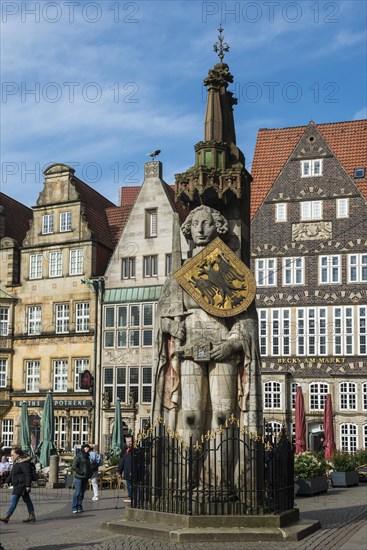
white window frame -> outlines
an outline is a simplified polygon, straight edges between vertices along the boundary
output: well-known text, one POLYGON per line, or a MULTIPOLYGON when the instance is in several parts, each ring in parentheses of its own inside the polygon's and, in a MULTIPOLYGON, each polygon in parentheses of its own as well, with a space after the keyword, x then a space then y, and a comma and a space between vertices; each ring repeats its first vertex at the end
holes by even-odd
POLYGON ((363 427, 363 449, 367 449, 367 424, 364 424, 363 427))
POLYGON ((171 253, 167 253, 165 256, 165 275, 166 277, 170 275, 172 272, 172 255, 171 253))
POLYGON ((8 307, 0 307, 0 337, 6 337, 9 335, 10 319, 10 308, 8 307))
POLYGON ((310 308, 296 308, 296 329, 297 351, 297 355, 302 356, 326 356, 328 353, 328 309, 325 307, 314 307, 310 308))
POLYGON ((323 220, 323 202, 320 200, 314 200, 312 201, 304 201, 300 202, 300 220, 304 221, 323 220))
POLYGON ((348 254, 348 283, 367 283, 367 253, 357 254, 348 254))
POLYGON ((309 384, 309 411, 323 411, 325 406, 326 396, 329 392, 329 384, 324 382, 313 382, 309 384))
POLYGON ((367 382, 364 382, 362 385, 362 409, 365 411, 367 411, 367 382))
POLYGON ((287 308, 272 308, 271 310, 271 355, 276 356, 291 356, 291 310, 287 308))
POLYGON ((282 406, 282 402, 281 383, 277 381, 265 381, 264 384, 264 409, 269 410, 269 409, 274 410, 281 410, 282 406))
POLYGON ((42 312, 41 306, 37 305, 32 306, 28 306, 27 311, 27 335, 37 335, 41 334, 42 312))
POLYGON ((157 237, 158 233, 157 227, 158 223, 158 211, 155 207, 154 209, 149 209, 145 210, 146 235, 146 238, 153 238, 157 237))
POLYGON ((148 366, 142 366, 141 385, 141 403, 144 404, 151 404, 152 402, 152 388, 153 378, 152 367, 148 366), (146 399, 144 395, 144 392, 148 390, 150 393, 150 399, 146 399), (147 380, 148 377, 148 382, 147 380))
POLYGON ((73 448, 84 443, 88 442, 89 438, 88 429, 88 416, 71 416, 71 442, 73 448))
POLYGON ((318 177, 323 175, 323 159, 308 159, 310 160, 305 160, 301 161, 301 177, 318 177))
POLYGON ((32 280, 37 279, 41 279, 42 277, 42 265, 43 255, 41 254, 32 254, 31 256, 30 254, 29 269, 29 279, 32 280))
POLYGON ((83 358, 75 358, 74 361, 74 391, 77 392, 84 392, 88 393, 89 390, 83 389, 80 388, 79 381, 79 374, 83 373, 85 370, 89 370, 90 366, 90 363, 89 358, 81 357, 83 358))
POLYGON ((0 358, 0 388, 4 388, 7 386, 8 366, 8 360, 5 358, 0 358))
POLYGON ((47 214, 42 216, 42 233, 43 235, 47 234, 51 234, 54 233, 54 214, 47 214))
POLYGON ((260 352, 261 356, 268 356, 269 336, 269 322, 268 324, 269 310, 267 309, 260 309, 259 312, 259 340, 260 352))
POLYGON ((330 284, 340 284, 341 282, 342 263, 340 255, 328 255, 324 256, 319 256, 319 285, 330 284))
POLYGON ((55 332, 58 334, 64 334, 69 332, 70 312, 70 306, 67 302, 63 304, 55 304, 55 332))
POLYGON ((69 261, 69 275, 79 275, 83 274, 84 270, 83 269, 83 251, 82 247, 77 249, 72 249, 70 250, 69 261))
POLYGON ((279 223, 286 222, 287 222, 287 203, 278 203, 276 204, 275 221, 279 223))
POLYGON ((290 401, 291 409, 294 410, 295 410, 296 392, 298 386, 299 388, 299 384, 296 382, 292 382, 290 385, 290 401))
POLYGON ((78 333, 89 332, 90 326, 90 302, 80 302, 76 303, 75 310, 75 331, 78 333))
POLYGON ((25 365, 26 369, 26 393, 38 393, 40 384, 40 360, 27 360, 25 365))
POLYGON ((339 383, 339 398, 340 410, 347 411, 345 410, 353 411, 357 411, 357 383, 349 381, 348 382, 344 381, 339 383))
POLYGON ((10 447, 13 445, 14 437, 14 420, 12 419, 3 419, 2 422, 2 433, 1 437, 4 447, 10 447))
POLYGON ((336 217, 339 219, 345 218, 349 218, 349 198, 341 198, 336 200, 336 217))
POLYGON ((140 403, 140 378, 141 380, 140 371, 140 367, 134 366, 132 366, 128 368, 128 399, 131 392, 133 392, 135 397, 135 401, 136 403, 140 403), (137 375, 137 380, 134 379, 135 375, 137 375))
POLYGON ((130 256, 128 257, 122 258, 121 271, 121 278, 124 279, 135 279, 136 277, 136 257, 130 256))
POLYGON ((357 331, 358 337, 358 354, 366 357, 367 353, 367 305, 358 306, 358 327, 357 331))
POLYGON ((143 256, 143 263, 144 275, 143 273, 144 278, 158 277, 158 255, 153 255, 143 256))
POLYGON ((342 451, 346 451, 353 454, 357 451, 358 447, 358 432, 357 425, 353 423, 344 423, 340 425, 340 447, 342 451))
POLYGON ((334 355, 354 355, 354 316, 355 310, 353 306, 335 306, 333 309, 333 317, 334 325, 333 329, 334 341, 333 351, 334 355))
POLYGON ((118 397, 122 403, 126 403, 128 398, 127 377, 127 368, 118 366, 114 369, 115 383, 115 397, 114 402, 118 397))
POLYGON ((61 277, 62 275, 62 251, 54 251, 49 253, 49 276, 50 278, 61 277))
POLYGON ((71 211, 66 211, 64 212, 60 212, 60 232, 69 232, 72 230, 71 221, 71 211))
POLYGON ((277 258, 261 258, 255 260, 256 278, 256 285, 260 287, 275 286, 277 285, 277 258))
POLYGON ((291 257, 287 258, 283 258, 283 286, 289 286, 304 285, 305 266, 304 257, 291 257))
POLYGON ((265 436, 269 437, 273 435, 274 436, 278 436, 281 432, 282 428, 282 424, 280 422, 274 421, 266 421, 265 419, 265 436))
POLYGON ((64 359, 53 360, 54 382, 53 386, 55 393, 67 392, 68 376, 68 360, 64 359))
POLYGON ((66 445, 67 429, 66 417, 64 416, 55 416, 54 419, 54 438, 56 446, 59 449, 65 449, 66 445))

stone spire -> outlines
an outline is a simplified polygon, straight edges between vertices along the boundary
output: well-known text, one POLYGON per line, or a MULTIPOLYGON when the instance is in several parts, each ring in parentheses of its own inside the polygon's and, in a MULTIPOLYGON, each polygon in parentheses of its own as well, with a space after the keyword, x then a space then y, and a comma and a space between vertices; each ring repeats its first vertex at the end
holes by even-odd
POLYGON ((229 67, 223 60, 225 53, 229 51, 229 45, 224 42, 224 38, 222 34, 223 29, 220 25, 219 29, 218 42, 214 44, 214 50, 218 55, 220 62, 215 65, 213 69, 209 70, 209 74, 204 80, 204 84, 208 90, 207 105, 204 128, 204 141, 209 141, 213 140, 231 143, 236 143, 233 113, 233 105, 237 104, 237 99, 233 97, 233 93, 227 90, 228 84, 233 82, 233 77, 229 71, 229 67))

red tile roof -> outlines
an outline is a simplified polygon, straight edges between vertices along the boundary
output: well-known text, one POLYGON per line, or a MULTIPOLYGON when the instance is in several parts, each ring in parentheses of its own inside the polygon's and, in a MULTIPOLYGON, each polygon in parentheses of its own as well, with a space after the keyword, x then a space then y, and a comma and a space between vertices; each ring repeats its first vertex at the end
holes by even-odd
POLYGON ((118 208, 114 204, 92 188, 74 176, 72 181, 86 210, 86 216, 88 224, 95 238, 102 244, 112 249, 112 245, 106 212, 106 209, 111 207, 118 208))
POLYGON ((19 245, 21 245, 29 228, 33 215, 33 211, 29 208, 21 203, 0 192, 0 206, 4 207, 5 221, 5 236, 15 239, 19 245))
MULTIPOLYGON (((277 129, 259 129, 252 168, 253 181, 251 185, 251 218, 252 220, 264 200, 277 177, 298 143, 307 127, 302 126, 277 129)), ((342 165, 367 200, 367 179, 359 180, 354 180, 354 168, 365 167, 367 172, 367 119, 334 123, 316 124, 318 130, 342 165)))
POLYGON ((119 207, 109 208, 106 209, 106 214, 109 227, 111 242, 112 247, 115 248, 128 219, 133 206, 132 204, 127 204, 119 207))
POLYGON ((141 188, 141 185, 137 186, 131 186, 121 187, 120 190, 120 206, 127 205, 132 205, 134 204, 139 193, 141 188))

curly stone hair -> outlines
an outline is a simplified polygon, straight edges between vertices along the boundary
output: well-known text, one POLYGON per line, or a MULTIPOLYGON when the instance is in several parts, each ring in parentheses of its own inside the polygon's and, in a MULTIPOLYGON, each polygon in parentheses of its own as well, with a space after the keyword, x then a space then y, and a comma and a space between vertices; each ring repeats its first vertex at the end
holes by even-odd
POLYGON ((203 205, 196 208, 190 213, 181 227, 182 232, 185 237, 192 240, 191 229, 192 221, 194 216, 197 212, 202 211, 210 213, 215 223, 218 235, 223 236, 227 233, 229 228, 227 219, 218 211, 208 206, 203 205))

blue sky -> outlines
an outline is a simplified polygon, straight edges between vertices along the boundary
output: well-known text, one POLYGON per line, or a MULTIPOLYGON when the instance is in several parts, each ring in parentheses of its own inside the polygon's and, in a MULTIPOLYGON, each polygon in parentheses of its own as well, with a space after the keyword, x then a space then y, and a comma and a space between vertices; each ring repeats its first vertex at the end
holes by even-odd
POLYGON ((329 1, 255 1, 227 2, 177 1, 91 1, 85 0, 22 2, 3 0, 1 7, 2 28, 1 47, 2 96, 1 155, 1 191, 30 206, 35 205, 42 187, 44 167, 55 162, 72 164, 77 176, 117 204, 120 185, 139 184, 143 178, 143 167, 149 152, 160 148, 164 179, 169 183, 174 183, 174 174, 186 170, 194 161, 193 145, 202 139, 205 108, 205 89, 201 83, 217 59, 213 47, 221 20, 230 51, 225 58, 235 79, 231 88, 239 99, 235 112, 237 143, 243 151, 250 171, 258 129, 303 125, 312 120, 319 123, 366 118, 366 4, 363 0, 329 1))

